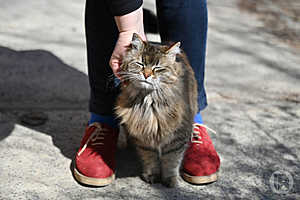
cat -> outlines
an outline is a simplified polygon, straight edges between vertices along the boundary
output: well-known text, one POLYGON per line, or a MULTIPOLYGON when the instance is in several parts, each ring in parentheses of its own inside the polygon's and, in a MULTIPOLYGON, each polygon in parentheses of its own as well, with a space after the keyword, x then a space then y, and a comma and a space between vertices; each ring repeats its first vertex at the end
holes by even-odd
POLYGON ((195 79, 194 73, 184 53, 180 48, 180 41, 171 45, 164 45, 159 43, 147 42, 143 41, 138 34, 133 34, 132 41, 123 59, 119 74, 121 81, 121 91, 116 101, 115 112, 121 123, 126 128, 129 138, 136 148, 138 154, 142 162, 143 171, 141 177, 145 181, 149 183, 155 183, 159 182, 168 187, 175 187, 178 183, 178 179, 179 169, 183 155, 191 136, 192 130, 193 119, 198 109, 197 98, 197 83, 195 79))

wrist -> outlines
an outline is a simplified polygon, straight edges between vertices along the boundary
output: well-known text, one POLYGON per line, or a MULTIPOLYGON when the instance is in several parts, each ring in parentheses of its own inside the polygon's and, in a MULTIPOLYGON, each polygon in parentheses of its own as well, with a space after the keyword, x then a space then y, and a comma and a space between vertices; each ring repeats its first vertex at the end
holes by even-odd
POLYGON ((143 23, 143 14, 142 5, 140 8, 128 14, 121 16, 115 16, 115 20, 119 31, 119 36, 122 37, 130 37, 131 40, 133 33, 136 33, 140 35, 143 40, 146 40, 143 23))
POLYGON ((136 33, 145 41, 147 40, 144 32, 143 31, 135 30, 129 30, 125 31, 119 32, 119 38, 121 38, 125 39, 125 38, 129 40, 130 41, 131 41, 134 33, 136 33))

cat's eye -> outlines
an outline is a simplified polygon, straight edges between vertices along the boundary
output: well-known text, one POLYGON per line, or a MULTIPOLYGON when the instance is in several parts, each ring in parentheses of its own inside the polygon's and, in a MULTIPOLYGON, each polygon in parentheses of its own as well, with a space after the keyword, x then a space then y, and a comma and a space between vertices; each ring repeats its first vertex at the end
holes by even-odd
POLYGON ((159 60, 157 60, 155 64, 157 67, 159 64, 159 60))
POLYGON ((138 62, 134 63, 142 68, 144 67, 144 64, 140 62, 138 62))
POLYGON ((162 67, 154 67, 152 70, 155 72, 163 72, 167 70, 166 68, 162 67))
POLYGON ((156 64, 152 66, 152 70, 155 71, 156 71, 162 67, 159 67, 159 60, 158 60, 154 63, 156 64))

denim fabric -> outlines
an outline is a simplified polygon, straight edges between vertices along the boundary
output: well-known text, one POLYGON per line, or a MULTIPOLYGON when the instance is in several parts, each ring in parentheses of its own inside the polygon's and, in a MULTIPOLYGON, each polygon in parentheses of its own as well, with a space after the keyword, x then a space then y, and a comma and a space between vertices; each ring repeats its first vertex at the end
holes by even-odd
POLYGON ((196 79, 198 83, 198 101, 199 111, 204 109, 207 105, 207 100, 204 85, 205 58, 206 54, 207 29, 208 27, 207 4, 206 0, 156 0, 158 20, 160 33, 162 41, 171 41, 175 42, 180 41, 182 49, 184 50, 195 73, 196 79))
POLYGON ((194 118, 194 122, 199 124, 203 124, 203 121, 201 113, 200 112, 196 114, 194 118))
POLYGON ((85 21, 86 41, 87 49, 88 69, 90 88, 90 95, 89 110, 95 114, 107 116, 109 115, 113 115, 113 108, 115 104, 116 97, 119 91, 117 87, 115 87, 114 77, 111 69, 109 65, 109 60, 114 48, 114 46, 118 38, 118 30, 113 17, 109 10, 109 6, 104 3, 107 1, 91 0, 86 1, 85 21))
MULTIPOLYGON (((116 97, 119 92, 119 88, 115 86, 112 72, 109 66, 109 60, 118 36, 118 31, 112 15, 108 6, 105 1, 93 0, 86 0, 85 25, 88 62, 88 69, 91 92, 90 103, 90 111, 99 115, 113 115, 113 107, 115 103, 116 97)), ((207 105, 204 83, 205 56, 206 52, 207 28, 207 5, 206 0, 156 0, 159 28, 162 41, 181 41, 182 47, 186 53, 193 69, 198 83, 198 97, 199 111, 204 109, 207 105)))
POLYGON ((104 123, 112 127, 113 128, 118 128, 118 124, 119 124, 118 120, 116 120, 114 116, 108 116, 98 115, 92 112, 90 118, 88 125, 89 123, 89 125, 95 122, 104 123))

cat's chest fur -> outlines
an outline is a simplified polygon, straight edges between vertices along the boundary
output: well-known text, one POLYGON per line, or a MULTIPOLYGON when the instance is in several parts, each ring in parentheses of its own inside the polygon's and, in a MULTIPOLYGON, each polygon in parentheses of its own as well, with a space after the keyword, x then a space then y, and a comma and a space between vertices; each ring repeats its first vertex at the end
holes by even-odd
POLYGON ((182 107, 180 102, 170 101, 166 102, 161 99, 159 101, 157 95, 153 94, 149 94, 142 98, 134 104, 129 105, 130 100, 124 98, 120 98, 116 110, 117 115, 123 119, 121 123, 125 124, 130 136, 142 141, 146 144, 153 147, 157 146, 164 143, 168 143, 173 137, 172 134, 177 127, 180 123, 182 119, 181 113, 182 111, 182 107))

